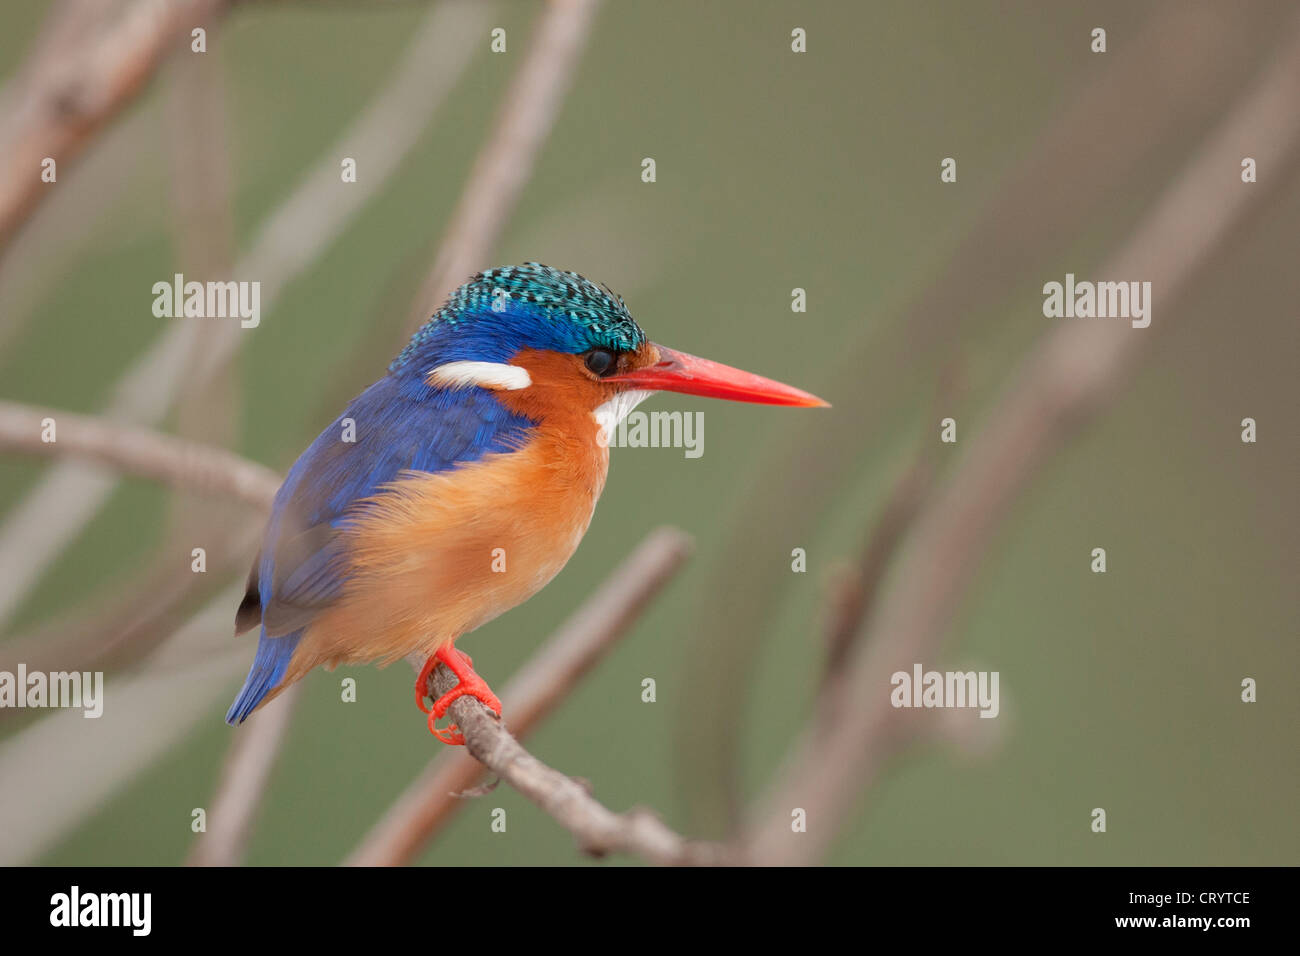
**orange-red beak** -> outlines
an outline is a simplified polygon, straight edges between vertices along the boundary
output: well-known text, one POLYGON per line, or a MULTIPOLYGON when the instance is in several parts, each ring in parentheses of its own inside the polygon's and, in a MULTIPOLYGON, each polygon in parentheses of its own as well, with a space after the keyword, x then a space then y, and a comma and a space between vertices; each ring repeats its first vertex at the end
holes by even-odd
POLYGON ((829 407, 829 403, 803 390, 715 362, 657 345, 660 359, 656 364, 609 377, 606 381, 624 383, 647 390, 660 390, 753 403, 806 407, 829 407))

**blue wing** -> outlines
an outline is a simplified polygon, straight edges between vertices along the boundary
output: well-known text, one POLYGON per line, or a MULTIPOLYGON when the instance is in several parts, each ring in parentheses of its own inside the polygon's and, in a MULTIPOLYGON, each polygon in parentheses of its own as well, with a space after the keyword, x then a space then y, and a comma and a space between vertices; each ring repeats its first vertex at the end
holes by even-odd
POLYGON ((439 472, 493 453, 510 451, 522 444, 534 423, 505 409, 488 390, 470 388, 451 391, 412 384, 390 374, 363 392, 334 423, 325 429, 293 466, 277 494, 260 551, 249 577, 247 592, 236 616, 236 633, 262 623, 257 653, 248 677, 225 719, 232 724, 242 722, 283 678, 304 628, 339 596, 346 577, 345 561, 339 545, 338 527, 355 501, 368 497, 405 470, 439 472), (344 441, 349 418, 355 441, 344 441))

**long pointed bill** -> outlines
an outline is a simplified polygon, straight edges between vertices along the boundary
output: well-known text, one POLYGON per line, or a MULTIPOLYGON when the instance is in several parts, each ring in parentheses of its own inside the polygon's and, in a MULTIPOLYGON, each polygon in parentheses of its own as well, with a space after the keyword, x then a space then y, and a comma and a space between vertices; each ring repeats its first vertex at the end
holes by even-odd
POLYGON ((809 393, 791 386, 718 363, 657 345, 660 361, 655 364, 610 377, 607 381, 617 381, 648 390, 660 390, 753 403, 805 407, 828 407, 829 403, 809 393))

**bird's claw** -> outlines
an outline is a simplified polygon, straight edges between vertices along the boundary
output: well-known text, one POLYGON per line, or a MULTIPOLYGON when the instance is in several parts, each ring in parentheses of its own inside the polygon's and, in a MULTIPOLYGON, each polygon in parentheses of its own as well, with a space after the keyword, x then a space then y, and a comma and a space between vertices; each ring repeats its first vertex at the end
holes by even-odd
MULTIPOLYGON (((436 653, 428 657, 416 679, 414 687, 417 707, 426 714, 431 711, 425 702, 428 697, 428 681, 439 663, 446 663, 440 654, 436 653)), ((473 662, 470 656, 453 648, 452 653, 458 654, 464 661, 464 667, 472 672, 473 662)), ((460 672, 453 664, 448 663, 449 668, 460 677, 460 672)))
POLYGON ((451 724, 443 730, 434 725, 438 718, 430 713, 428 721, 429 730, 439 741, 447 745, 458 746, 463 746, 465 743, 463 735, 455 723, 451 724))
POLYGON ((452 702, 464 696, 472 696, 500 718, 502 704, 484 680, 473 669, 472 658, 453 647, 440 649, 425 662, 416 683, 416 702, 422 711, 428 713, 428 726, 431 733, 442 742, 449 745, 465 745, 464 737, 455 723, 442 730, 435 723, 444 716, 452 702), (436 700, 430 708, 425 705, 428 678, 439 663, 445 664, 458 679, 458 684, 436 700))

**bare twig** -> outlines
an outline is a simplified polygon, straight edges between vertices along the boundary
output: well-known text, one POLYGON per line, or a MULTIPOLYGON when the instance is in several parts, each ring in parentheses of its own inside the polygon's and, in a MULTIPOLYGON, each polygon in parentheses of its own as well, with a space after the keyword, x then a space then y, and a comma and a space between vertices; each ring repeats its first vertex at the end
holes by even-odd
POLYGON ((434 265, 413 306, 410 328, 418 327, 458 284, 484 267, 532 171, 537 154, 555 122, 589 31, 599 0, 553 0, 545 8, 531 38, 525 60, 514 75, 489 138, 480 151, 435 258, 434 265))
POLYGON ((1148 278, 1162 308, 1149 330, 1134 330, 1127 323, 1078 321, 1062 325, 1036 348, 996 407, 979 439, 969 443, 954 473, 918 521, 892 588, 867 624, 868 632, 847 661, 846 691, 836 705, 834 721, 816 722, 797 741, 786 769, 753 818, 746 848, 748 861, 769 864, 806 864, 822 859, 862 789, 875 777, 900 735, 889 700, 890 674, 934 654, 999 521, 1047 457, 1118 394, 1122 382, 1156 330, 1178 318, 1174 306, 1210 253, 1263 204, 1270 187, 1289 182, 1300 145, 1300 114, 1294 109, 1294 91, 1300 88, 1300 23, 1279 58, 1213 134, 1179 178, 1162 194, 1153 209, 1099 275, 1148 278), (1273 171, 1266 182, 1242 184, 1236 174, 1242 154, 1273 171), (806 833, 791 833, 790 812, 802 807, 810 823, 806 833))
POLYGON ((236 732, 223 769, 220 783, 207 815, 207 830, 198 838, 187 863, 194 866, 234 866, 242 862, 246 846, 261 799, 289 728, 301 685, 294 684, 269 703, 242 728, 236 732))
POLYGON ((225 9, 229 0, 137 0, 117 16, 120 5, 94 0, 73 0, 58 10, 12 89, 5 90, 0 116, 6 118, 0 128, 0 254, 50 186, 41 179, 42 161, 49 156, 61 167, 77 156, 94 134, 136 97, 168 54, 184 48, 189 31, 225 9))
MULTIPOLYGON (((357 866, 401 865, 409 862, 463 803, 455 795, 479 783, 486 767, 506 780, 572 831, 584 849, 594 853, 627 850, 662 864, 712 859, 718 850, 691 844, 670 831, 644 810, 618 815, 598 804, 578 783, 533 759, 492 715, 476 701, 464 697, 449 709, 468 741, 466 750, 445 749, 396 801, 345 862, 357 866)), ((525 736, 545 718, 630 627, 686 560, 692 547, 688 535, 667 527, 653 531, 564 625, 539 650, 502 693, 503 708, 519 736, 525 736)), ((444 692, 456 681, 440 666, 434 675, 433 695, 444 692)))
POLYGON ((134 475, 153 479, 190 491, 230 497, 268 510, 282 479, 268 468, 221 449, 191 442, 146 429, 65 411, 0 401, 0 449, 50 457, 72 457, 101 464, 134 475), (46 420, 53 423, 55 441, 42 439, 46 420))

